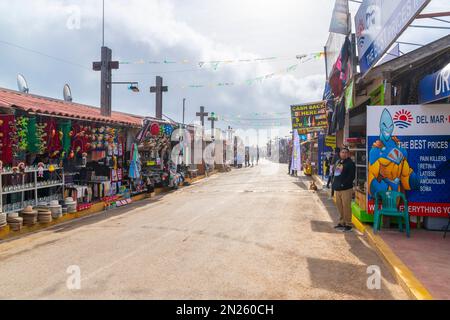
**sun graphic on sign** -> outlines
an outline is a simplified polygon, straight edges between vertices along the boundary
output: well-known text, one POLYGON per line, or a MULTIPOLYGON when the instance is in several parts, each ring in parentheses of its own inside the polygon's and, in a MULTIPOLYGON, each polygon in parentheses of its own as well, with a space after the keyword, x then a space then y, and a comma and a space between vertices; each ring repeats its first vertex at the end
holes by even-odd
POLYGON ((403 109, 402 110, 397 112, 394 117, 394 122, 397 127, 401 129, 405 129, 411 126, 413 121, 413 117, 410 111, 403 109))

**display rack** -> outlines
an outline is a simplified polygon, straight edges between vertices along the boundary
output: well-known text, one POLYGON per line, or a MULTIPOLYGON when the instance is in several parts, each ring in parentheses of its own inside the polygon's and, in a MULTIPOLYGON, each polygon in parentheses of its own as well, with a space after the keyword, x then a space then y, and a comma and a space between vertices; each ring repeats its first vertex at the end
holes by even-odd
MULTIPOLYGON (((22 173, 12 172, 2 172, 0 175, 0 212, 9 213, 17 212, 22 210, 27 206, 24 204, 25 200, 25 192, 34 191, 34 199, 32 205, 37 206, 39 201, 38 194, 38 190, 54 188, 55 187, 61 187, 61 194, 64 195, 64 169, 55 165, 55 170, 53 171, 56 175, 56 179, 53 183, 47 182, 42 182, 38 181, 38 170, 36 169, 31 170, 27 169, 22 173), (17 193, 21 193, 21 206, 10 210, 3 210, 3 196, 10 194, 15 194, 17 193), (22 185, 8 186, 3 186, 3 176, 14 175, 15 174, 22 174, 22 185), (34 182, 29 183, 25 184, 25 175, 30 173, 34 174, 34 182)), ((47 168, 42 171, 47 172, 51 171, 47 168)))
POLYGON ((358 187, 364 186, 365 181, 367 181, 367 150, 362 148, 351 148, 350 151, 355 155, 356 175, 355 180, 357 183, 358 187))

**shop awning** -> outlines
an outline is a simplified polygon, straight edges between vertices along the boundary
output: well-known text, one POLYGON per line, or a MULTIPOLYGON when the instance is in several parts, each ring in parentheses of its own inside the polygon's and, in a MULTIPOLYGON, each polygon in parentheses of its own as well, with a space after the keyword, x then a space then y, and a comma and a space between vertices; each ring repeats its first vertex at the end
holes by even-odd
POLYGON ((106 117, 101 115, 100 108, 46 97, 23 93, 2 88, 0 88, 0 107, 23 110, 27 112, 58 117, 65 117, 75 119, 108 123, 113 124, 137 127, 142 127, 144 118, 140 116, 119 112, 112 112, 111 117, 106 117))

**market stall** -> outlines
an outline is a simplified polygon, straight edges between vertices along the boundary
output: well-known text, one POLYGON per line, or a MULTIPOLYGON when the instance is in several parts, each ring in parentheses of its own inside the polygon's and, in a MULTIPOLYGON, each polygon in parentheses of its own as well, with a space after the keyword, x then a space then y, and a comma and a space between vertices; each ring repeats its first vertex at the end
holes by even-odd
MULTIPOLYGON (((177 159, 178 163, 174 163, 171 159, 172 149, 181 141, 171 141, 172 133, 180 126, 176 124, 154 119, 146 119, 143 128, 139 133, 136 139, 140 165, 140 174, 135 175, 133 181, 132 193, 149 192, 153 192, 156 187, 165 187, 172 186, 171 180, 181 169, 183 162, 177 159)), ((179 157, 183 157, 183 150, 180 150, 179 157)))
POLYGON ((112 117, 102 117, 98 108, 0 89, 0 208, 14 226, 18 225, 18 216, 30 215, 35 211, 45 218, 36 221, 47 221, 46 212, 55 212, 53 218, 57 218, 60 210, 62 215, 89 209, 93 204, 102 202, 107 206, 120 204, 129 197, 130 182, 128 178, 129 162, 127 155, 127 147, 131 144, 129 140, 141 126, 142 118, 120 113, 113 113, 112 117))

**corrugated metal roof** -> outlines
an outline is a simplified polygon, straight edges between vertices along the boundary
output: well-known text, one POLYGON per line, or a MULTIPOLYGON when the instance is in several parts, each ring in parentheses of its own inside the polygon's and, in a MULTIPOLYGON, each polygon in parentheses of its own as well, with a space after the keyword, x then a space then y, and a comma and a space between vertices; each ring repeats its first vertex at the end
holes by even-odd
POLYGON ((51 116, 57 116, 74 118, 84 120, 112 123, 120 125, 129 125, 141 127, 143 124, 144 117, 113 111, 111 117, 106 117, 101 115, 100 108, 56 99, 13 91, 8 89, 0 88, 0 107, 11 108, 16 108, 24 111, 45 114, 51 116))

